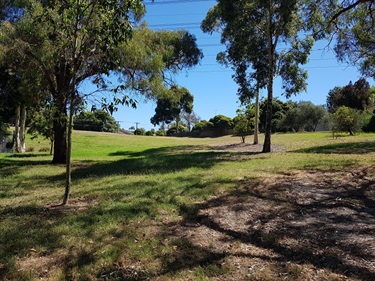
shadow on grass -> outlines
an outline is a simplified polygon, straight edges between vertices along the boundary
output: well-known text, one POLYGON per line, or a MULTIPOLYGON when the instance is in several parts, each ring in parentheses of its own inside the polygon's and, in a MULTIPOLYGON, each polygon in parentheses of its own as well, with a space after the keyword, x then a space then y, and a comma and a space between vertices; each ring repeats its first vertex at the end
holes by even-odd
POLYGON ((138 217, 153 217, 155 213, 152 206, 138 200, 134 202, 99 206, 94 205, 84 210, 64 209, 64 206, 55 206, 51 208, 45 208, 33 206, 7 207, 1 209, 0 214, 1 225, 0 246, 0 280, 36 280, 47 271, 52 268, 62 268, 65 280, 76 280, 74 276, 83 268, 91 265, 100 259, 99 253, 109 252, 109 258, 115 260, 119 259, 124 247, 116 238, 127 237, 132 240, 137 239, 131 227, 124 226, 128 221, 138 217), (124 229, 120 234, 113 226, 115 221, 119 229, 124 229), (47 261, 43 261, 43 257, 47 257, 47 261), (40 257, 41 261, 35 263, 40 257))
MULTIPOLYGON (((136 152, 120 151, 110 154, 110 156, 125 156, 121 159, 112 161, 102 161, 98 163, 75 168, 72 172, 72 178, 78 180, 93 176, 100 177, 123 174, 124 175, 135 175, 154 174, 175 172, 190 168, 198 168, 207 169, 222 161, 231 161, 229 157, 230 153, 207 151, 191 150, 189 146, 184 146, 180 147, 167 147, 150 149, 140 152, 136 152)), ((63 180, 65 175, 50 178, 52 180, 63 180)))
POLYGON ((333 144, 322 146, 313 147, 301 149, 292 152, 311 153, 334 154, 364 154, 371 153, 375 152, 375 142, 356 142, 352 143, 345 143, 333 144))
MULTIPOLYGON (((311 264, 317 269, 316 274, 321 270, 327 270, 334 273, 361 280, 375 280, 375 271, 373 266, 375 242, 373 235, 375 231, 375 180, 367 176, 367 171, 365 170, 344 179, 346 173, 336 173, 336 180, 329 176, 325 177, 325 172, 312 171, 297 179, 295 176, 282 176, 272 184, 266 184, 262 180, 256 181, 244 180, 239 182, 239 188, 225 195, 197 204, 180 206, 180 214, 186 219, 178 226, 173 226, 173 231, 166 229, 165 236, 181 242, 179 237, 188 237, 184 244, 189 246, 163 257, 165 267, 161 275, 172 274, 180 270, 200 267, 208 264, 217 265, 228 263, 228 259, 235 258, 247 259, 240 268, 248 268, 258 260, 262 260, 262 267, 268 267, 270 280, 276 280, 290 262, 299 265, 311 264), (255 247, 255 252, 246 250, 255 247)), ((255 274, 246 270, 240 274, 255 274)), ((305 279, 301 269, 300 278, 305 279)), ((315 275, 306 278, 311 278, 315 279, 315 275)))
POLYGON ((30 154, 26 155, 18 154, 13 154, 0 159, 0 178, 5 177, 16 174, 18 173, 21 167, 37 165, 48 165, 52 162, 49 160, 31 159, 35 157, 50 155, 48 154, 30 154))

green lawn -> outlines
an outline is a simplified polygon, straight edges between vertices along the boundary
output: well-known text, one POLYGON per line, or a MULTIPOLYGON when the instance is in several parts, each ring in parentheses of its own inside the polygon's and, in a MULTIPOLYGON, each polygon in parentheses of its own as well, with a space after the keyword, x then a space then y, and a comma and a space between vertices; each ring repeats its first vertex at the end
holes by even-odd
MULTIPOLYGON (((215 276, 224 276, 231 270, 223 268, 192 266, 173 270, 167 266, 164 257, 172 253, 177 246, 163 237, 164 228, 195 212, 193 205, 235 190, 243 179, 255 180, 266 175, 280 175, 298 171, 326 170, 335 171, 375 165, 375 134, 363 134, 356 136, 342 136, 335 140, 330 133, 277 134, 271 140, 283 151, 269 154, 240 152, 235 150, 212 149, 241 143, 239 137, 203 138, 174 138, 119 135, 76 131, 73 135, 73 156, 72 191, 70 203, 66 207, 56 206, 61 202, 64 191, 65 167, 50 165, 52 157, 45 152, 49 143, 40 139, 28 140, 27 147, 31 152, 23 154, 0 154, 0 280, 79 280, 108 280, 116 275, 109 275, 111 269, 120 267, 143 268, 138 273, 139 278, 143 274, 152 278, 157 276, 162 280, 179 280, 179 276, 186 276, 187 280, 205 280, 215 276)), ((124 278, 119 280, 137 280, 124 278)))

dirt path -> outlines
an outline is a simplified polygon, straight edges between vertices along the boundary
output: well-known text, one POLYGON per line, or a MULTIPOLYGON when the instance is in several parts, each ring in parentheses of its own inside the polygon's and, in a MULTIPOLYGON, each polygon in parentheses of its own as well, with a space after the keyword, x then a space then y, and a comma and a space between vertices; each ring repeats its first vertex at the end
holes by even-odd
MULTIPOLYGON (((177 271, 189 267, 202 266, 213 263, 227 273, 224 280, 375 280, 375 168, 364 168, 349 172, 327 172, 319 171, 297 172, 283 176, 263 178, 256 181, 243 180, 240 187, 231 193, 194 206, 190 206, 190 210, 182 210, 186 219, 179 225, 171 226, 164 235, 168 239, 176 241, 176 252, 171 256, 167 257, 165 263, 169 271, 177 271)), ((212 280, 222 280, 218 276, 212 280)))

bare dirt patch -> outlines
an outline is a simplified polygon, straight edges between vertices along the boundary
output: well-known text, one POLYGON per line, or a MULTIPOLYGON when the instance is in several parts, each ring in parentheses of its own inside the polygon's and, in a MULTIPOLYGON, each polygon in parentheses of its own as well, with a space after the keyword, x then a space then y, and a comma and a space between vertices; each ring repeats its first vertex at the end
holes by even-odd
MULTIPOLYGON (((170 226, 164 234, 176 247, 176 251, 164 259, 165 271, 169 273, 210 265, 226 269, 226 273, 212 276, 216 280, 363 280, 370 281, 375 279, 375 167, 369 167, 350 171, 332 172, 322 171, 292 172, 287 175, 263 178, 256 181, 244 179, 238 188, 230 193, 190 207, 181 211, 185 218, 180 224, 170 226)), ((158 280, 164 280, 161 275, 158 280)))

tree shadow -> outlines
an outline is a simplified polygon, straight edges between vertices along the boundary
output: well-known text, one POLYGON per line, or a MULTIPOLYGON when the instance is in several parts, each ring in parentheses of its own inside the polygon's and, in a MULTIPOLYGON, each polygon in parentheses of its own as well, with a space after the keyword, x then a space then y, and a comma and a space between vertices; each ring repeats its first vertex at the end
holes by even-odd
POLYGON ((255 258, 263 260, 263 263, 269 263, 271 268, 282 268, 290 262, 299 265, 310 264, 319 270, 328 270, 334 273, 363 280, 375 280, 375 271, 373 265, 375 258, 375 240, 372 236, 375 232, 375 180, 367 175, 367 170, 348 176, 344 173, 337 173, 335 179, 321 171, 311 171, 298 178, 294 176, 282 176, 269 185, 262 180, 256 181, 244 180, 239 182, 239 188, 227 194, 202 203, 180 207, 180 214, 185 218, 181 225, 164 233, 168 237, 189 237, 190 248, 183 253, 174 253, 164 258, 166 267, 162 274, 172 273, 183 269, 201 265, 207 262, 219 264, 225 259, 240 256, 249 260, 255 258), (242 245, 239 250, 231 251, 229 246, 236 243, 242 245), (257 247, 255 252, 243 250, 248 247, 257 247), (202 246, 207 239, 211 240, 210 245, 202 246), (223 247, 230 250, 225 250, 223 256, 223 247), (201 254, 192 255, 196 251, 201 254))
POLYGON ((115 233, 111 229, 99 236, 97 232, 99 228, 117 221, 120 227, 127 224, 126 222, 140 216, 147 216, 152 217, 152 206, 140 201, 125 204, 115 204, 105 207, 93 204, 82 210, 71 206, 56 205, 45 207, 32 206, 6 207, 0 210, 1 229, 0 242, 0 280, 21 280, 27 272, 30 265, 35 278, 43 277, 42 275, 51 268, 61 268, 65 276, 65 280, 76 280, 73 274, 99 260, 98 252, 103 252, 103 248, 118 252, 118 256, 113 258, 119 258, 121 254, 121 247, 115 237, 128 236, 134 236, 131 227, 125 227, 124 233, 115 233), (22 260, 33 259, 33 255, 37 259, 45 257, 47 262, 27 263, 22 268, 22 260), (68 236, 70 241, 65 240, 68 236))
MULTIPOLYGON (((194 146, 179 146, 177 147, 168 147, 149 149, 141 152, 121 151, 111 153, 110 156, 123 157, 122 159, 111 161, 102 161, 98 163, 78 166, 72 171, 72 176, 73 180, 79 180, 93 176, 100 177, 115 175, 134 175, 161 174, 180 171, 190 168, 195 168, 208 169, 219 162, 226 161, 230 161, 230 153, 224 152, 202 151, 194 146)), ((51 181, 63 180, 65 175, 55 176, 50 178, 51 181)))
POLYGON ((361 154, 374 153, 375 151, 375 142, 355 142, 351 143, 342 143, 319 146, 306 148, 292 151, 293 152, 307 153, 330 154, 361 154))

